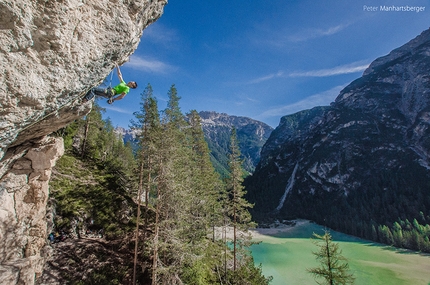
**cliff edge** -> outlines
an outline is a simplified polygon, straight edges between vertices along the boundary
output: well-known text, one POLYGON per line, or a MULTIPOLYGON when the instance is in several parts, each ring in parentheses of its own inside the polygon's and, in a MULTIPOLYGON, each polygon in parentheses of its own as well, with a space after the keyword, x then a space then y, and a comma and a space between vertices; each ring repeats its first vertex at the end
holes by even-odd
POLYGON ((46 204, 49 193, 48 185, 52 167, 64 151, 61 139, 46 136, 89 112, 91 108, 91 103, 81 104, 80 100, 89 88, 100 84, 115 66, 124 63, 137 47, 144 29, 162 15, 166 0, 98 0, 91 1, 77 0, 47 1, 43 0, 4 0, 0 4, 0 108, 0 212, 0 284, 33 284, 41 272, 45 258, 44 249, 46 238, 46 204))

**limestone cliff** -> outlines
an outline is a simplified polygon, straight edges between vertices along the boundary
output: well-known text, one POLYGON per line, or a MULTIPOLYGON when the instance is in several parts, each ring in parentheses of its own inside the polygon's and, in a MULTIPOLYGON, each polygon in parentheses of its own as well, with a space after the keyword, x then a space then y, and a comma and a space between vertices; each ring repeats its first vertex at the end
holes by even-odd
POLYGON ((44 260, 42 251, 46 238, 45 208, 49 191, 48 186, 51 168, 63 152, 61 140, 46 137, 47 135, 89 112, 92 103, 81 104, 80 99, 88 89, 100 83, 116 65, 124 63, 137 47, 144 28, 156 20, 161 16, 166 0, 61 0, 57 1, 37 0, 6 0, 0 2, 0 92, 0 259, 0 284, 33 284, 36 277, 41 271, 44 260))

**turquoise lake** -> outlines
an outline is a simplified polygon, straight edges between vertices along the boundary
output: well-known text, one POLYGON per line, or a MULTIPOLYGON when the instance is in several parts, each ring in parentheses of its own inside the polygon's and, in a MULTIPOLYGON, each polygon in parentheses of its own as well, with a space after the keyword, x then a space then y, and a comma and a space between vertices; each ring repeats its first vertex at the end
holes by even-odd
MULTIPOLYGON (((417 253, 398 249, 364 240, 330 230, 334 242, 338 243, 342 251, 342 255, 347 258, 350 269, 356 279, 354 284, 359 285, 430 285, 430 255, 417 253)), ((307 273, 306 269, 319 266, 312 252, 318 249, 311 239, 313 232, 320 234, 324 233, 323 227, 309 222, 305 222, 282 232, 269 235, 258 235, 254 240, 262 242, 251 247, 252 253, 256 264, 262 263, 263 275, 273 277, 272 285, 292 285, 317 284, 313 276, 307 273)))

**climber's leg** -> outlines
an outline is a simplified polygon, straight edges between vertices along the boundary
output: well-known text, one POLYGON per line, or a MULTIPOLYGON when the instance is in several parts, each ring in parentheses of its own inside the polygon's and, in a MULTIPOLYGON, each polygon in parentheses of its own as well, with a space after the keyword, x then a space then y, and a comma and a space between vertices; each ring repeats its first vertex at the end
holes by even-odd
POLYGON ((96 87, 92 89, 95 95, 107 98, 110 98, 108 91, 108 89, 104 88, 96 87))
POLYGON ((83 99, 83 101, 84 103, 94 98, 95 95, 100 96, 106 98, 108 98, 110 102, 109 104, 113 103, 111 102, 112 98, 115 94, 115 90, 110 87, 106 88, 95 87, 90 90, 87 93, 83 99))

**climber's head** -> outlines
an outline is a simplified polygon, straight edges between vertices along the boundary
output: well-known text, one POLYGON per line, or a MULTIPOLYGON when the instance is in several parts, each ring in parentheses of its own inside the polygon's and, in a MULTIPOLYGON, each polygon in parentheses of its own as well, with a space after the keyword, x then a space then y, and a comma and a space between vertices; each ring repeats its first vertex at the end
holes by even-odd
POLYGON ((137 83, 135 81, 131 81, 127 83, 127 86, 133 89, 137 88, 137 83))

